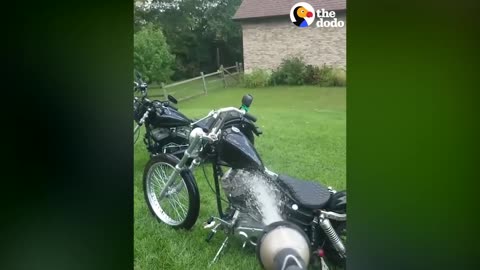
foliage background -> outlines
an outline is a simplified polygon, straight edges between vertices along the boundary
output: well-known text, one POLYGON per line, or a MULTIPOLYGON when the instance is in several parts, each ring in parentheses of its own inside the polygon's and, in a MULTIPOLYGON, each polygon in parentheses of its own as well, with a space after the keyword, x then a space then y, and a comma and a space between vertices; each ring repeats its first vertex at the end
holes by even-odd
POLYGON ((164 36, 160 28, 152 24, 148 24, 135 34, 134 35, 134 66, 142 75, 144 81, 151 82, 163 82, 168 81, 173 73, 171 68, 175 58, 170 52, 164 36))
POLYGON ((217 47, 219 52, 218 64, 232 65, 237 61, 242 61, 242 37, 240 25, 231 19, 242 0, 206 0, 202 1, 192 0, 153 0, 151 1, 138 1, 134 6, 134 33, 140 32, 149 22, 161 28, 171 52, 175 57, 175 61, 171 67, 173 71, 171 79, 175 81, 198 76, 200 72, 212 72, 218 70, 217 59, 217 47))

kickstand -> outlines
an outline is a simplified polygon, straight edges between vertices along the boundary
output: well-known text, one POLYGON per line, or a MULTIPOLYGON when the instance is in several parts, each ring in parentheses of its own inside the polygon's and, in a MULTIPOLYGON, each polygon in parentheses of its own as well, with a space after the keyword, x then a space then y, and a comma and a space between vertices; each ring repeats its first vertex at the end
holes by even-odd
POLYGON ((227 236, 220 247, 215 256, 213 260, 209 263, 208 267, 212 266, 218 259, 219 256, 224 249, 227 245, 229 237, 227 236))

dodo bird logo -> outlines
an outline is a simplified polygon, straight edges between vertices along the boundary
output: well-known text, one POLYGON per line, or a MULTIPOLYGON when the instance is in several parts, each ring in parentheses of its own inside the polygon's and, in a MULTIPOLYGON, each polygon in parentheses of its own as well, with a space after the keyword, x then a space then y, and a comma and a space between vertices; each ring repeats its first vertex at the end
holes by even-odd
POLYGON ((304 2, 299 2, 293 6, 290 12, 290 17, 293 24, 297 26, 302 28, 307 27, 313 23, 315 19, 315 11, 313 7, 309 4, 304 2))

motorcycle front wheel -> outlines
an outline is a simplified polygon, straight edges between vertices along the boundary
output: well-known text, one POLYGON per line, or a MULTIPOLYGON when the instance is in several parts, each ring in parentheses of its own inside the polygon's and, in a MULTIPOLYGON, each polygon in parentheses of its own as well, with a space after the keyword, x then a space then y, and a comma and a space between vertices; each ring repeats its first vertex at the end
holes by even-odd
POLYGON ((193 227, 199 215, 200 198, 198 188, 192 174, 189 170, 185 170, 178 174, 173 183, 168 187, 166 195, 159 201, 159 196, 162 190, 164 189, 169 177, 175 170, 175 166, 180 160, 174 156, 166 154, 160 154, 151 158, 145 168, 143 177, 144 197, 150 211, 158 220, 176 229, 180 228, 189 229, 193 227))

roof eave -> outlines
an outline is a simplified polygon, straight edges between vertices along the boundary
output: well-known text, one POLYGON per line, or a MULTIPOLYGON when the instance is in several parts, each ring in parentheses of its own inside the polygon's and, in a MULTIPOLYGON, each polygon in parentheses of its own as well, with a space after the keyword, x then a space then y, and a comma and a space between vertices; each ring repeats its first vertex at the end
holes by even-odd
MULTIPOLYGON (((270 15, 262 16, 244 17, 238 17, 234 16, 232 19, 232 20, 237 21, 251 20, 256 19, 260 19, 273 18, 287 16, 290 14, 286 13, 288 14, 270 15)), ((346 8, 340 8, 342 9, 338 9, 328 10, 331 11, 346 11, 346 8)))

